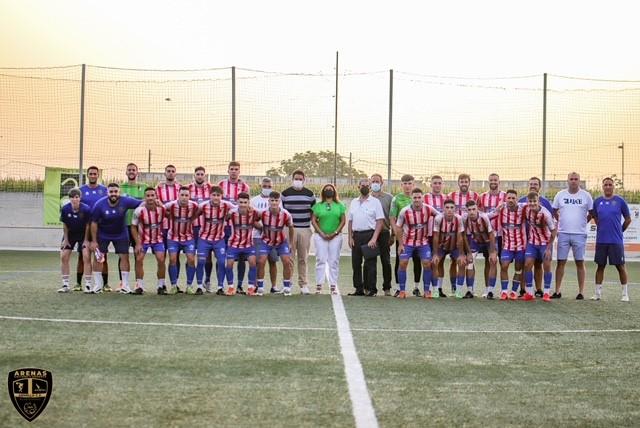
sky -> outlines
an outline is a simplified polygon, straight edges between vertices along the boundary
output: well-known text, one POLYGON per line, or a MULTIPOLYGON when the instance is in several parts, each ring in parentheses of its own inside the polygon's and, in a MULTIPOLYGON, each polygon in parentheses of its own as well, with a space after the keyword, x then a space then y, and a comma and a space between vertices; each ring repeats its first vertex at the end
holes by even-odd
MULTIPOLYGON (((340 73, 381 72, 341 78, 338 152, 345 157, 353 156, 354 165, 366 172, 386 172, 388 69, 395 69, 393 175, 409 171, 426 175, 439 172, 450 179, 462 170, 484 174, 498 169, 515 180, 540 172, 541 141, 541 74, 639 81, 634 83, 588 82, 551 78, 551 87, 613 89, 609 92, 557 92, 549 94, 549 179, 564 177, 568 158, 595 183, 604 175, 621 174, 619 142, 625 140, 628 180, 640 189, 640 175, 631 166, 640 161, 640 70, 638 8, 633 1, 449 1, 445 2, 373 1, 236 1, 232 2, 194 1, 0 0, 0 67, 45 67, 78 64, 139 69, 184 70, 235 66, 249 69, 295 73, 334 73, 336 50, 340 53, 340 73), (476 77, 533 76, 514 80, 439 80, 425 75, 476 77), (500 165, 504 147, 519 154, 512 163, 500 165), (570 148, 576 141, 588 143, 579 151, 570 148)), ((207 166, 219 168, 229 156, 229 70, 207 74, 209 80, 185 85, 178 83, 138 85, 92 83, 87 92, 85 149, 88 163, 103 161, 104 147, 115 142, 133 147, 114 161, 114 171, 130 158, 143 164, 152 150, 155 169, 169 158, 192 169, 197 161, 174 143, 192 144, 192 151, 206 150, 207 166)), ((253 77, 238 84, 238 155, 248 162, 247 173, 260 174, 274 163, 303 148, 333 150, 333 84, 331 77, 253 77)), ((23 154, 14 147, 26 148, 34 164, 72 165, 77 156, 77 87, 57 81, 4 78, 0 84, 0 132, 0 157, 22 162, 23 154)), ((90 77, 114 81, 153 75, 91 68, 90 77)), ((78 79, 76 70, 55 72, 78 79)))

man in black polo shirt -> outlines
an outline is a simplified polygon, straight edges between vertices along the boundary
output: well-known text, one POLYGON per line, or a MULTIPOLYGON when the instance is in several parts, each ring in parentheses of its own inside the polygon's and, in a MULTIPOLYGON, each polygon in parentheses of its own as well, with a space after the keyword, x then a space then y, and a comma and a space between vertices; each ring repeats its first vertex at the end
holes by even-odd
POLYGON ((293 259, 297 259, 298 283, 302 294, 309 294, 307 275, 307 261, 312 233, 310 226, 312 212, 311 207, 315 204, 316 200, 313 192, 304 186, 305 178, 305 173, 301 170, 295 170, 292 175, 293 185, 282 192, 281 197, 283 208, 289 212, 292 216, 295 232, 295 241, 290 243, 293 257, 293 259))

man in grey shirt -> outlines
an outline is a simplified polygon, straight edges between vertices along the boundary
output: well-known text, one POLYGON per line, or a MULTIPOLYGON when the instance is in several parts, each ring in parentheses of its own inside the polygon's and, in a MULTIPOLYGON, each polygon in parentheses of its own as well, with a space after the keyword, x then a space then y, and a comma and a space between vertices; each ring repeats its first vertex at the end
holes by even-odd
POLYGON ((375 173, 370 177, 372 196, 379 200, 382 206, 384 214, 384 220, 383 227, 378 238, 377 242, 380 252, 380 258, 382 266, 383 278, 383 290, 385 296, 391 296, 391 275, 390 248, 392 241, 391 237, 389 213, 391 204, 393 197, 390 193, 385 192, 382 190, 384 183, 382 175, 375 173))

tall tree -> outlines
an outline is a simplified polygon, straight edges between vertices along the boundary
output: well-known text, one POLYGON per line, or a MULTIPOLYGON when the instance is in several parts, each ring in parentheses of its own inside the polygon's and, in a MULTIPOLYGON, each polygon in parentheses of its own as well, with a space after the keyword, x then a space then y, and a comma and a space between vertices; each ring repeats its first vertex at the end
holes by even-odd
MULTIPOLYGON (((316 152, 308 151, 301 153, 295 153, 290 159, 282 160, 279 167, 269 169, 266 173, 267 176, 289 176, 297 169, 303 170, 307 176, 320 177, 333 177, 334 173, 334 152, 329 150, 316 152)), ((337 177, 346 178, 359 178, 367 176, 365 172, 352 167, 340 156, 337 157, 337 177)))

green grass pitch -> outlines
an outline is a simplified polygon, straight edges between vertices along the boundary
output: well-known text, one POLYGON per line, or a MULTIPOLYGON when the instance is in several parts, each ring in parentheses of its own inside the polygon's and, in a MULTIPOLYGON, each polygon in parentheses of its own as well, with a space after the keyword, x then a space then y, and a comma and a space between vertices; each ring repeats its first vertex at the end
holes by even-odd
MULTIPOLYGON (((5 380, 10 370, 27 366, 51 370, 55 389, 47 408, 33 424, 53 427, 98 426, 355 426, 331 300, 326 290, 322 296, 267 296, 263 298, 177 295, 156 296, 153 280, 146 279, 147 296, 60 294, 57 253, 0 251, 0 317, 15 317, 136 322, 141 324, 102 324, 34 321, 0 318, 0 372, 5 380)), ((444 299, 438 300, 348 297, 342 298, 380 427, 431 426, 636 426, 640 420, 640 294, 637 285, 630 285, 631 303, 621 303, 616 271, 608 268, 603 302, 576 301, 575 267, 569 262, 561 300, 550 303, 444 299)), ((12 406, 5 386, 0 389, 0 427, 28 426, 12 406)), ((341 259, 341 293, 351 292, 350 258, 341 259)), ((640 264, 629 263, 630 282, 639 282, 640 264)), ((592 294, 594 265, 588 264, 587 298, 592 294)), ((149 261, 146 274, 151 279, 155 271, 149 261)), ((111 284, 117 283, 117 271, 111 271, 111 284)), ((309 274, 313 278, 313 258, 309 274)))

